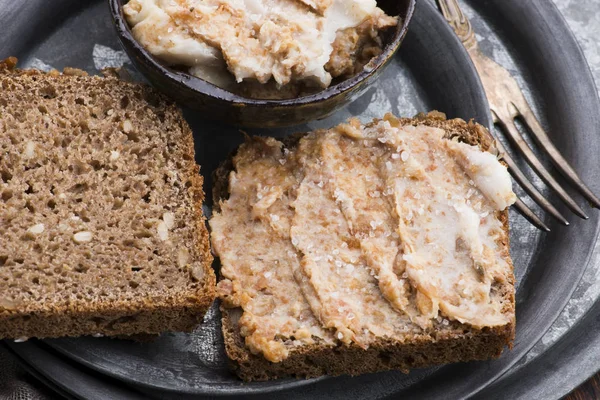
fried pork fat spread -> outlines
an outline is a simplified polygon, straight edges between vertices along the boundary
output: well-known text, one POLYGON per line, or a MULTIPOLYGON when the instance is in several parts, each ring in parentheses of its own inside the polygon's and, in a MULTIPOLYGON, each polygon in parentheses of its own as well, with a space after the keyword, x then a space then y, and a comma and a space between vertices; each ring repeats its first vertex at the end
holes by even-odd
MULTIPOLYGON (((379 32, 397 24, 397 18, 387 16, 377 5, 375 0, 130 0, 124 7, 124 13, 135 38, 152 54, 170 64, 190 67, 190 73, 229 90, 236 83, 245 82, 265 84, 274 81, 278 87, 296 83, 305 83, 322 88, 328 87, 333 77, 354 75, 373 57, 382 52, 379 32)), ((258 97, 266 95, 255 85, 250 85, 258 97)), ((282 91, 282 96, 294 93, 288 89, 282 91)))
POLYGON ((353 343, 365 348, 380 338, 400 339, 407 334, 427 331, 441 321, 453 320, 479 328, 506 325, 510 317, 502 314, 503 300, 494 291, 493 282, 505 282, 511 274, 506 234, 496 212, 504 209, 515 201, 510 178, 505 167, 490 153, 446 137, 446 131, 432 127, 405 125, 391 115, 364 127, 356 119, 332 129, 308 134, 290 151, 273 138, 252 138, 241 147, 234 159, 234 170, 229 177, 229 198, 220 202, 221 209, 211 220, 213 248, 221 259, 223 280, 218 285, 225 307, 242 307, 241 333, 251 351, 275 362, 285 359, 294 347, 312 343, 353 343))

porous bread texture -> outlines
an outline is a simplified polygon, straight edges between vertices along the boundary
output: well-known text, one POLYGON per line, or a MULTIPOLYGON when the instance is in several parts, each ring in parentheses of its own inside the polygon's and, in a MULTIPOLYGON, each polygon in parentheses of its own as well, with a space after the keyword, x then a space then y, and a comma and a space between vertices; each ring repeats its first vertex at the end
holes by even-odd
MULTIPOLYGON (((227 308, 221 305, 223 334, 231 369, 244 381, 261 381, 286 377, 311 378, 326 375, 355 375, 390 370, 399 370, 406 372, 413 369, 449 363, 492 359, 500 356, 505 346, 512 347, 515 331, 515 300, 513 266, 508 249, 508 210, 496 213, 504 227, 506 243, 501 243, 506 250, 503 255, 511 270, 509 278, 504 284, 496 283, 495 296, 502 299, 505 305, 502 312, 510 317, 511 322, 503 326, 479 329, 451 320, 444 323, 434 322, 433 328, 417 334, 406 334, 402 341, 380 339, 366 350, 354 344, 333 346, 323 343, 295 347, 286 359, 278 363, 269 362, 261 355, 252 354, 246 346, 238 325, 242 312, 239 308, 227 308)), ((469 144, 478 146, 485 151, 496 152, 492 137, 484 127, 478 124, 458 119, 447 120, 444 114, 435 111, 426 115, 421 113, 413 119, 399 118, 401 125, 425 125, 442 129, 446 132, 446 138, 455 138, 469 144)), ((215 208, 219 210, 219 201, 228 198, 228 177, 234 166, 230 158, 214 172, 213 196, 215 208)), ((303 135, 296 135, 283 142, 288 149, 295 147, 303 135)))
POLYGON ((206 226, 201 206, 203 201, 202 178, 194 161, 194 145, 191 130, 176 106, 148 87, 124 82, 114 77, 87 76, 82 70, 66 69, 63 74, 15 70, 16 60, 8 59, 0 67, 0 338, 57 337, 99 334, 111 336, 160 333, 166 331, 190 331, 200 322, 215 296, 215 279, 206 226))

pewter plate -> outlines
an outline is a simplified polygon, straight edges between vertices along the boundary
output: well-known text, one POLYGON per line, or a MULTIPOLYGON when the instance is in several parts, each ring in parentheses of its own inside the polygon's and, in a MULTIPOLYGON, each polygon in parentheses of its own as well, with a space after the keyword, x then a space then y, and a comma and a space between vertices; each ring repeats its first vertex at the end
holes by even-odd
MULTIPOLYGON (((462 398, 477 394, 505 374, 509 377, 511 369, 548 329, 570 297, 588 263, 598 232, 597 212, 591 211, 592 219, 586 222, 571 218, 572 227, 566 228, 547 220, 553 233, 541 235, 516 214, 511 213, 511 244, 518 284, 518 321, 515 348, 495 361, 452 365, 440 368, 415 371, 408 375, 395 372, 373 374, 355 378, 343 377, 304 381, 286 380, 264 383, 244 384, 227 371, 216 307, 208 314, 204 325, 191 335, 169 334, 148 345, 115 340, 86 338, 53 340, 9 346, 15 351, 51 353, 83 365, 91 371, 112 377, 105 385, 114 385, 116 380, 158 397, 196 395, 232 396, 259 394, 273 397, 363 399, 403 395, 424 398, 462 398)), ((559 14, 549 2, 510 0, 473 2, 494 25, 508 27, 505 41, 511 44, 511 56, 518 62, 519 70, 530 84, 532 97, 554 141, 594 190, 600 193, 600 182, 594 180, 600 173, 600 165, 595 161, 600 149, 600 139, 594 130, 599 126, 600 105, 584 59, 559 14), (576 79, 570 78, 569 71, 581 71, 576 79)), ((278 136, 332 125, 352 115, 368 120, 389 111, 402 115, 434 109, 490 125, 487 107, 480 84, 464 50, 430 2, 421 0, 408 35, 397 57, 374 87, 365 96, 330 118, 292 129, 249 132, 278 136)), ((0 40, 0 56, 17 55, 26 66, 42 68, 73 66, 95 72, 106 66, 132 66, 121 51, 104 1, 82 2, 71 0, 13 2, 9 0, 0 0, 0 21, 10 28, 0 40)), ((226 126, 207 123, 192 112, 185 113, 195 132, 197 158, 207 179, 206 191, 210 193, 210 172, 242 141, 239 131, 226 126)), ((52 366, 60 370, 60 364, 40 361, 37 366, 40 374, 53 376, 56 384, 82 397, 90 397, 91 392, 76 379, 61 379, 52 366)), ((510 388, 526 385, 526 381, 513 378, 510 388)), ((35 358, 29 354, 28 362, 35 364, 35 358)), ((549 195, 554 204, 560 204, 554 196, 549 195)))

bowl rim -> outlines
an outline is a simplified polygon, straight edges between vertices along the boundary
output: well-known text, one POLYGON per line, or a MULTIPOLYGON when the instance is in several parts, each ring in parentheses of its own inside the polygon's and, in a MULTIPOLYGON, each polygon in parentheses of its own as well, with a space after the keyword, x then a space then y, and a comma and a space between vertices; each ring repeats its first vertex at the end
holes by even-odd
POLYGON ((238 106, 281 107, 291 107, 323 101, 352 90, 371 77, 393 57, 407 33, 409 25, 415 10, 417 0, 408 0, 406 15, 401 21, 400 29, 397 29, 390 43, 385 46, 382 53, 378 56, 373 58, 361 72, 350 78, 346 79, 319 92, 295 98, 278 100, 274 99, 255 99, 238 95, 188 73, 180 72, 166 66, 150 53, 134 38, 130 28, 124 17, 123 10, 123 0, 108 0, 110 11, 117 33, 125 48, 133 51, 136 57, 142 58, 163 75, 173 84, 196 94, 207 96, 216 100, 224 101, 238 106))

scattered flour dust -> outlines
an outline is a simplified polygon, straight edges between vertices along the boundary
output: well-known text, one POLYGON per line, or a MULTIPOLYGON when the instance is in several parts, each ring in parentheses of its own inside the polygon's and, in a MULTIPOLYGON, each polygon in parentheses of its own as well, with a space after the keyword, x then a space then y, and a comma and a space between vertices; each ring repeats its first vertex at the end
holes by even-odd
POLYGON ((369 119, 376 118, 380 118, 382 114, 382 111, 391 111, 391 104, 384 91, 377 85, 376 89, 373 94, 370 102, 367 108, 364 113, 366 115, 361 115, 361 118, 369 119))
POLYGON ((92 52, 94 64, 95 68, 100 71, 105 68, 117 68, 121 67, 125 64, 131 63, 130 62, 129 58, 124 51, 119 50, 115 50, 107 46, 95 44, 92 52))
MULTIPOLYGON (((92 55, 95 68, 99 71, 105 68, 117 68, 122 67, 126 64, 130 64, 130 60, 124 51, 119 50, 115 50, 107 46, 95 44, 93 48, 92 55)), ((51 65, 38 58, 33 57, 27 62, 23 64, 23 68, 31 68, 40 70, 46 72, 48 72, 55 68, 51 65)))
POLYGON ((37 58, 32 58, 29 62, 24 65, 25 68, 31 68, 40 70, 46 72, 48 72, 55 68, 52 67, 52 66, 37 58))

